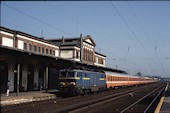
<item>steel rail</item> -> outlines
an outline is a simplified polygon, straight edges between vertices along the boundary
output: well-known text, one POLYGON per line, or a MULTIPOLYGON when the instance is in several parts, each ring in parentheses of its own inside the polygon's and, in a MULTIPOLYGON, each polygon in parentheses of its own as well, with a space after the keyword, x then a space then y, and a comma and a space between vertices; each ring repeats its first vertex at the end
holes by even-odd
POLYGON ((93 103, 86 104, 85 106, 80 107, 77 109, 72 109, 74 110, 69 109, 68 111, 71 111, 68 113, 75 113, 85 111, 89 109, 89 108, 93 108, 100 105, 107 103, 116 99, 118 99, 125 96, 130 95, 128 94, 138 92, 144 89, 146 88, 142 88, 140 89, 134 90, 129 92, 123 93, 116 96, 113 96, 109 98, 106 98, 103 100, 93 103))
POLYGON ((150 104, 145 110, 144 113, 146 113, 148 110, 156 100, 162 92, 163 90, 164 92, 163 96, 164 94, 165 96, 165 92, 166 92, 169 85, 167 82, 166 88, 163 88, 159 93, 150 104))
POLYGON ((162 90, 163 92, 165 88, 163 88, 159 93, 153 100, 145 110, 144 113, 146 113, 148 110, 156 100, 160 95, 162 92, 162 90))
POLYGON ((157 90, 163 86, 162 84, 161 86, 156 89, 155 89, 151 92, 140 99, 134 103, 127 107, 123 110, 119 113, 122 113, 124 112, 133 106, 140 102, 147 97, 157 90))

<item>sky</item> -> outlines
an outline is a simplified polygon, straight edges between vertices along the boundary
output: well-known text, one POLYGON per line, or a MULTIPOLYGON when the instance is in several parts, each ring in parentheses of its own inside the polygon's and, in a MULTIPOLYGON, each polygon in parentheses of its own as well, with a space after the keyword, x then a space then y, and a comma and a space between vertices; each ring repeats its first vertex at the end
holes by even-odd
POLYGON ((70 1, 63 1, 37 2, 28 2, 1 2, 1 25, 8 28, 21 31, 32 35, 40 37, 42 36, 46 39, 51 38, 60 38, 63 36, 67 38, 78 37, 83 33, 83 36, 90 35, 96 44, 95 50, 107 56, 106 59, 106 66, 112 68, 120 69, 125 71, 133 75, 140 71, 144 75, 158 76, 165 77, 170 77, 170 1, 70 1))

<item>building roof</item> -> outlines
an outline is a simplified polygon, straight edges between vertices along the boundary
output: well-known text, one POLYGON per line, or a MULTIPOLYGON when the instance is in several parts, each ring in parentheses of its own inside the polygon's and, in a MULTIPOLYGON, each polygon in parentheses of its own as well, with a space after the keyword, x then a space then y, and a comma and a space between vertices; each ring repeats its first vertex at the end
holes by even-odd
MULTIPOLYGON (((38 57, 40 59, 46 58, 46 60, 44 61, 48 60, 52 60, 53 63, 56 63, 57 61, 61 61, 60 64, 61 65, 62 65, 69 68, 72 66, 75 68, 75 67, 79 68, 83 68, 83 67, 87 68, 91 70, 95 70, 95 69, 99 71, 100 70, 105 71, 109 71, 121 73, 126 73, 126 71, 115 69, 107 67, 104 67, 93 65, 88 64, 79 62, 77 61, 75 61, 68 59, 63 58, 50 55, 49 55, 38 53, 31 51, 22 50, 15 48, 13 48, 5 46, 0 45, 0 49, 2 54, 7 53, 12 53, 12 55, 17 56, 25 55, 23 56, 27 57, 29 56, 38 57), (68 63, 67 64, 67 65, 64 64, 68 63)), ((49 62, 47 61, 48 62, 43 62, 49 64, 49 62)))
POLYGON ((20 31, 14 30, 1 26, 0 27, 0 31, 8 32, 9 33, 13 34, 20 35, 31 38, 32 39, 38 40, 49 44, 57 46, 56 45, 56 44, 47 40, 42 38, 43 37, 38 37, 25 33, 20 31))
POLYGON ((106 57, 106 55, 104 55, 95 51, 95 54, 97 54, 101 56, 106 57))
MULTIPOLYGON (((74 45, 78 47, 80 47, 80 37, 65 38, 63 37, 61 38, 56 38, 46 39, 49 41, 54 43, 59 46, 63 46, 74 45)), ((90 35, 85 36, 87 37, 83 37, 83 42, 85 42, 93 46, 96 46, 95 42, 93 40, 90 35), (90 43, 89 41, 90 39, 90 43)))

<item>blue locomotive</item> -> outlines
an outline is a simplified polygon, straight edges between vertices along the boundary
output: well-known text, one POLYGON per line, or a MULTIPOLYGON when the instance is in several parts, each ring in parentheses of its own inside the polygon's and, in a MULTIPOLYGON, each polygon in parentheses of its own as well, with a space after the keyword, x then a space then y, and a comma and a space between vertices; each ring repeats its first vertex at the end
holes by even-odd
POLYGON ((105 73, 101 72, 95 72, 83 70, 73 69, 65 69, 60 71, 59 80, 59 87, 60 93, 66 94, 74 94, 72 95, 85 94, 91 92, 96 92, 101 91, 106 89, 106 77, 105 73))

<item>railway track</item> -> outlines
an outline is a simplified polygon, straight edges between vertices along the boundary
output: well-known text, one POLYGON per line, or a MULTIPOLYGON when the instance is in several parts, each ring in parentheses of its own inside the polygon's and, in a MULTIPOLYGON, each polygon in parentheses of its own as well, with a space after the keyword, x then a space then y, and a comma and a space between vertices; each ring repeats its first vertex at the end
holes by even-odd
MULTIPOLYGON (((166 85, 161 85, 161 86, 155 89, 155 87, 150 88, 155 90, 149 92, 149 94, 144 93, 146 91, 148 93, 148 91, 144 88, 134 91, 128 94, 128 93, 123 94, 116 97, 112 98, 102 101, 98 102, 99 103, 90 104, 86 106, 70 111, 68 112, 71 113, 84 113, 82 112, 91 113, 96 113, 94 112, 101 113, 106 113, 104 112, 111 113, 141 113, 145 112, 151 113, 151 109, 149 109, 153 104, 160 95, 161 97, 162 91, 163 93, 164 87, 166 85), (134 95, 135 95, 139 94, 139 92, 143 93, 145 95, 145 96, 140 99, 139 100, 135 102, 136 99, 133 99, 134 95), (142 106, 138 106, 141 103, 139 103, 140 101, 143 105, 144 104, 143 108, 140 107, 142 106), (128 106, 127 106, 129 103, 134 103, 128 106), (156 96, 153 100, 152 99, 153 96, 156 96), (143 103, 141 102, 144 102, 149 103, 147 104, 143 103), (127 102, 129 98, 130 99, 132 99, 128 101, 130 102, 127 102), (152 100, 151 102, 147 100, 152 100), (155 94, 158 92, 158 95, 155 94), (132 100, 133 102, 130 101, 132 100), (124 99, 125 98, 127 99, 124 99), (123 101, 124 100, 126 101, 123 101), (108 105, 109 104, 111 105, 108 105)), ((137 95, 136 97, 138 97, 137 95)))
POLYGON ((160 99, 162 93, 163 95, 163 92, 165 88, 166 87, 160 87, 156 89, 151 92, 140 99, 123 110, 122 109, 121 113, 128 113, 137 112, 146 113, 150 113, 154 112, 155 108, 155 106, 153 106, 155 101, 159 98, 160 99))
MULTIPOLYGON (((90 95, 80 96, 65 98, 59 98, 48 100, 47 100, 36 102, 27 103, 10 106, 2 107, 1 110, 2 113, 24 113, 31 113, 29 112, 36 113, 52 113, 65 112, 69 112, 74 111, 79 108, 82 108, 86 106, 92 105, 96 103, 96 104, 101 102, 107 100, 114 98, 120 99, 122 95, 125 95, 125 93, 128 97, 133 98, 129 96, 132 92, 137 92, 140 90, 152 87, 157 87, 162 83, 157 83, 155 84, 151 84, 135 87, 125 88, 114 90, 108 92, 106 91, 98 94, 90 95)), ((113 102, 116 103, 114 101, 110 101, 112 104, 113 102)), ((100 106, 102 106, 101 104, 100 106)))

